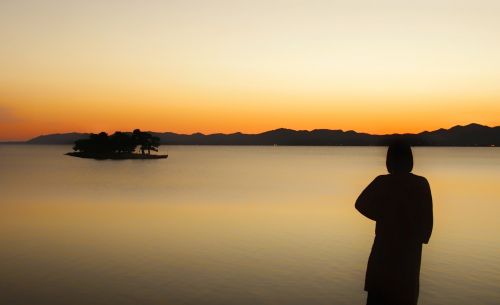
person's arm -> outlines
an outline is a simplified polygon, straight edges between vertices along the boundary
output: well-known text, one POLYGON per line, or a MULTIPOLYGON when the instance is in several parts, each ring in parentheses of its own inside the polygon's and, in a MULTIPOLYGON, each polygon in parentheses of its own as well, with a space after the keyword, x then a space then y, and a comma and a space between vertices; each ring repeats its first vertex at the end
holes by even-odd
POLYGON ((355 204, 355 208, 362 214, 366 217, 373 220, 377 220, 377 196, 379 189, 380 185, 380 176, 378 176, 366 187, 357 199, 355 204))
POLYGON ((423 196, 423 200, 422 204, 423 208, 422 221, 422 241, 425 245, 428 243, 432 233, 433 225, 433 205, 431 192, 430 187, 428 182, 424 177, 423 196))

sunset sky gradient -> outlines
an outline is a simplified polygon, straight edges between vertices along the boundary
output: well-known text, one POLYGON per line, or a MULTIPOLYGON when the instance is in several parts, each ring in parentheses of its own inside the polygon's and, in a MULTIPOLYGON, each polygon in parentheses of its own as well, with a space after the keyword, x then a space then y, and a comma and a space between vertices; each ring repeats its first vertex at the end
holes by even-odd
POLYGON ((296 129, 331 128, 375 133, 416 132, 474 122, 492 126, 500 124, 500 1, 425 0, 421 1, 324 1, 264 0, 242 1, 235 0, 115 1, 72 1, 2 0, 0 6, 0 140, 23 140, 41 134, 76 131, 89 132, 140 129, 185 133, 242 132, 253 133, 281 127, 296 129))

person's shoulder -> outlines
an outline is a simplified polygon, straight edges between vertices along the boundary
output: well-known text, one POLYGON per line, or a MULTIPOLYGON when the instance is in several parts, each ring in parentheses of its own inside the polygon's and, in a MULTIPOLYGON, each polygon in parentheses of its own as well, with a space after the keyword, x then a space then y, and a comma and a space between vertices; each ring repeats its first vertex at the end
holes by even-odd
POLYGON ((429 183, 427 179, 425 177, 417 175, 412 173, 411 175, 413 178, 415 180, 424 185, 429 185, 429 183))
POLYGON ((380 182, 387 181, 390 177, 390 175, 388 174, 382 174, 375 177, 374 182, 380 182))

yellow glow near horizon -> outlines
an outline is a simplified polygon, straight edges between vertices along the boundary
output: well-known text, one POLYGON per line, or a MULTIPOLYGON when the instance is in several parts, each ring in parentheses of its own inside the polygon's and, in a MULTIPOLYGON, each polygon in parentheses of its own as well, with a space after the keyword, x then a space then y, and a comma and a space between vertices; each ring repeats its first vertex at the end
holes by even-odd
POLYGON ((25 139, 40 134, 71 131, 130 130, 137 127, 146 130, 184 132, 257 132, 282 127, 297 129, 332 128, 376 133, 413 132, 475 122, 490 125, 500 125, 500 17, 500 3, 496 1, 457 1, 447 0, 410 2, 400 1, 296 1, 292 0, 244 1, 71 1, 8 0, 0 2, 0 68, 0 139, 25 139))

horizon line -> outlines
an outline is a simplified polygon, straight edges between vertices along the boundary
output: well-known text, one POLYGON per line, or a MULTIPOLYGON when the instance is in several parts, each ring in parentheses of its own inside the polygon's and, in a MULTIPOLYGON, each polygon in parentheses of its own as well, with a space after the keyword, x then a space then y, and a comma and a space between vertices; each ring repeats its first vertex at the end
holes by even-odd
MULTIPOLYGON (((500 127, 500 125, 495 126, 491 126, 483 124, 472 122, 474 123, 462 124, 464 125, 459 124, 446 128, 442 127, 437 129, 431 130, 424 130, 414 133, 397 133, 399 132, 391 133, 385 133, 381 134, 358 131, 351 129, 344 130, 344 129, 316 128, 308 130, 309 129, 295 129, 283 127, 273 129, 265 130, 261 132, 255 133, 245 133, 240 131, 228 133, 218 132, 210 133, 194 132, 189 134, 187 133, 180 133, 168 131, 159 131, 143 130, 147 132, 161 134, 164 133, 171 133, 181 135, 194 135, 198 134, 206 136, 213 135, 228 135, 237 134, 252 135, 256 135, 268 132, 280 130, 303 131, 310 132, 320 130, 338 131, 345 132, 354 132, 360 134, 366 134, 376 136, 399 135, 414 135, 426 132, 431 132, 441 130, 448 130, 457 127, 465 127, 475 125, 492 128, 500 127)), ((41 134, 34 137, 22 140, 6 140, 0 139, 0 143, 23 143, 28 142, 39 137, 54 135, 75 134, 92 134, 92 132, 68 131, 70 132, 60 132, 44 134, 41 134)), ((115 133, 122 130, 115 130, 115 133)), ((128 132, 130 131, 121 131, 123 132, 128 132)))

